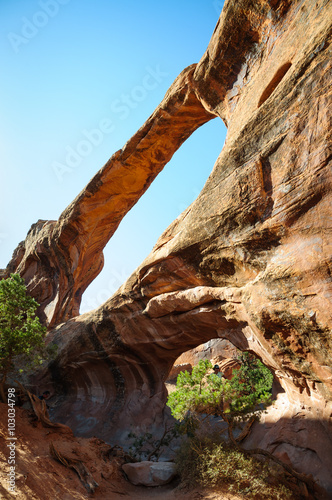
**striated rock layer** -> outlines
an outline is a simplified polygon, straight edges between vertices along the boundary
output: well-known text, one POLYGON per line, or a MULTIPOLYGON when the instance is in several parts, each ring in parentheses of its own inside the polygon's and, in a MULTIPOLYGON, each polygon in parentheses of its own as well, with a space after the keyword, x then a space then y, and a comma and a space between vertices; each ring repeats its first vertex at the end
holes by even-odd
POLYGON ((227 339, 240 349, 255 352, 273 372, 281 390, 274 406, 248 437, 245 445, 264 447, 291 464, 299 471, 312 474, 329 499, 332 494, 332 449, 331 234, 331 70, 332 4, 327 0, 228 0, 225 5, 206 52, 198 64, 186 69, 177 79, 154 114, 122 150, 116 153, 56 222, 38 223, 18 250, 6 272, 17 270, 23 275, 38 300, 52 330, 48 338, 59 345, 59 356, 37 380, 57 393, 61 401, 54 409, 54 417, 72 427, 78 435, 125 441, 129 428, 135 431, 158 430, 163 424, 166 393, 164 383, 176 358, 183 352, 215 338, 227 339), (205 186, 197 199, 162 235, 149 256, 113 297, 97 310, 77 317, 80 295, 102 266, 102 249, 124 216, 179 146, 196 128, 217 115, 229 126, 226 142, 205 186))

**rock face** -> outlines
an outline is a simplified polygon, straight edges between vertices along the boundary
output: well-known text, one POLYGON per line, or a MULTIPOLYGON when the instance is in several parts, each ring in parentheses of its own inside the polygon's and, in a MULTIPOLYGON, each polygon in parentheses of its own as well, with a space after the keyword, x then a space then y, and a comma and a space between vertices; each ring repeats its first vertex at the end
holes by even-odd
POLYGON ((246 440, 247 446, 262 446, 291 463, 299 471, 312 474, 331 498, 332 429, 331 248, 331 74, 332 3, 327 0, 228 0, 225 5, 206 52, 199 63, 188 68, 178 77, 153 115, 121 151, 116 153, 56 222, 39 222, 32 229, 25 243, 20 245, 4 275, 15 270, 21 273, 39 302, 49 325, 54 327, 48 338, 59 345, 59 356, 37 380, 60 395, 61 403, 54 409, 54 417, 72 427, 77 434, 125 441, 129 427, 136 431, 160 430, 164 421, 165 381, 174 362, 181 353, 215 338, 227 339, 240 349, 254 352, 273 372, 282 389, 274 406, 246 440), (205 186, 197 199, 161 236, 152 252, 115 295, 96 311, 77 317, 81 294, 102 267, 102 249, 123 217, 186 138, 198 127, 217 115, 229 126, 226 142, 205 186))

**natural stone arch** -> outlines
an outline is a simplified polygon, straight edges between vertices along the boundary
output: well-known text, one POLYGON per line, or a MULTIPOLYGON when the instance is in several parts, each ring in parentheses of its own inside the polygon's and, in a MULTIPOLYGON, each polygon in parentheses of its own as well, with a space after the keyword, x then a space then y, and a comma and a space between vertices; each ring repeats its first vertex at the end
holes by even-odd
POLYGON ((96 435, 110 442, 121 438, 128 429, 146 429, 160 426, 164 418, 163 412, 167 395, 164 384, 174 362, 183 351, 217 337, 229 340, 240 350, 249 350, 261 356, 275 368, 275 364, 264 347, 260 345, 246 319, 236 292, 232 295, 231 291, 204 286, 196 286, 183 293, 170 292, 158 297, 157 302, 152 298, 142 310, 143 302, 134 302, 127 297, 116 306, 110 301, 108 310, 101 316, 95 314, 92 323, 90 314, 73 319, 52 332, 52 338, 59 346, 60 352, 45 378, 37 382, 67 396, 65 401, 54 409, 54 419, 65 421, 80 435, 88 436, 96 435), (172 307, 164 306, 167 301, 172 301, 172 307), (72 352, 70 360, 65 355, 72 352))
POLYGON ((156 429, 162 425, 165 394, 163 382, 173 361, 181 351, 216 335, 232 335, 232 342, 246 343, 274 372, 285 391, 277 406, 261 425, 266 432, 254 434, 246 441, 279 453, 301 472, 312 473, 331 497, 332 487, 329 465, 332 461, 331 418, 332 414, 331 277, 330 226, 331 188, 331 3, 324 0, 230 1, 226 4, 208 48, 200 62, 184 71, 175 82, 156 111, 127 145, 112 158, 56 222, 38 223, 24 245, 20 246, 4 275, 16 270, 27 277, 29 287, 42 302, 41 312, 53 328, 48 339, 60 343, 59 355, 38 380, 53 388, 59 400, 53 415, 78 429, 88 407, 92 418, 89 433, 98 428, 98 434, 124 440, 124 424, 131 420, 156 429), (102 266, 102 249, 124 215, 183 141, 196 128, 216 115, 229 124, 226 142, 211 174, 198 198, 162 235, 151 253, 115 295, 96 311, 75 318, 82 291, 102 266), (276 70, 285 61, 293 62, 281 79, 275 80, 276 70), (147 415, 147 422, 138 421, 141 412, 147 415), (256 107, 265 90, 267 98, 256 107), (310 462, 301 459, 307 452, 310 462), (33 267, 33 276, 28 270, 30 263, 33 267))
POLYGON ((79 308, 83 292, 103 268, 103 249, 116 230, 125 215, 139 199, 181 145, 198 127, 217 116, 217 114, 207 111, 194 90, 193 77, 196 67, 195 63, 181 72, 166 94, 163 100, 147 121, 127 143, 123 148, 115 153, 60 216, 58 221, 39 221, 31 227, 26 239, 15 250, 12 259, 5 270, 0 270, 0 279, 8 277, 11 272, 18 272, 25 280, 29 291, 40 303, 39 314, 44 323, 50 328, 79 314, 79 308))

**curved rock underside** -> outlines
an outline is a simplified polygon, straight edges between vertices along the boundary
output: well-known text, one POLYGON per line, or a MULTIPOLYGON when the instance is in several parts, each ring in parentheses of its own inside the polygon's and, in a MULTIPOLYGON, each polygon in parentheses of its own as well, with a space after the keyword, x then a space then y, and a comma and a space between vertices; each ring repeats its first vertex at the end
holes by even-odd
MULTIPOLYGON (((209 360, 213 365, 215 364, 224 365, 225 360, 228 367, 230 359, 234 361, 231 365, 238 368, 240 366, 237 360, 239 352, 232 343, 225 339, 218 338, 209 340, 209 341, 181 354, 175 361, 167 379, 166 383, 171 383, 175 384, 179 373, 183 371, 187 371, 191 372, 192 368, 200 362, 200 360, 209 360)), ((230 377, 228 375, 225 370, 221 369, 226 378, 231 378, 232 372, 229 373, 230 377)))
POLYGON ((170 88, 160 106, 121 151, 114 154, 57 221, 40 221, 33 226, 25 242, 20 244, 3 276, 19 271, 41 305, 40 312, 51 329, 49 339, 59 344, 59 355, 37 382, 50 388, 60 397, 53 417, 69 425, 80 435, 101 437, 109 441, 125 439, 129 430, 160 429, 164 421, 165 381, 175 360, 182 352, 215 338, 227 339, 240 349, 255 352, 273 372, 282 389, 273 407, 247 438, 246 445, 265 447, 302 472, 311 473, 328 495, 332 495, 332 434, 331 247, 331 36, 332 4, 327 0, 227 0, 202 61, 183 71, 170 88), (103 266, 102 250, 123 217, 139 198, 177 149, 195 129, 214 117, 221 117, 228 127, 226 142, 205 186, 195 202, 176 219, 160 238, 149 256, 112 298, 95 311, 77 317, 81 295, 103 266))

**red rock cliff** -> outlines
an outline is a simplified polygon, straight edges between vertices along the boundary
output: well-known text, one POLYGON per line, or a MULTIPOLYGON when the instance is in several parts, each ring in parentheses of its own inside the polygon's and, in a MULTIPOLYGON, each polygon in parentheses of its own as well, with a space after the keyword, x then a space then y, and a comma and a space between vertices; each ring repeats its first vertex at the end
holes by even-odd
POLYGON ((108 440, 124 439, 129 427, 144 430, 162 425, 165 394, 164 382, 175 359, 184 351, 215 338, 229 339, 239 349, 255 352, 274 373, 282 388, 274 407, 254 429, 246 446, 262 446, 289 462, 299 471, 313 474, 318 483, 331 495, 332 432, 331 255, 331 38, 332 3, 327 0, 228 0, 206 51, 199 63, 185 70, 174 83, 153 115, 121 151, 116 153, 56 222, 38 223, 18 250, 7 271, 18 270, 27 280, 51 326, 67 321, 50 332, 49 339, 59 344, 59 356, 44 375, 43 383, 52 386, 63 398, 54 417, 72 426, 81 435, 97 435, 108 440), (150 255, 115 295, 96 311, 77 317, 81 294, 102 267, 102 249, 124 216, 181 144, 196 128, 215 116, 220 117, 229 126, 226 142, 210 176, 198 198, 162 235, 150 255))

